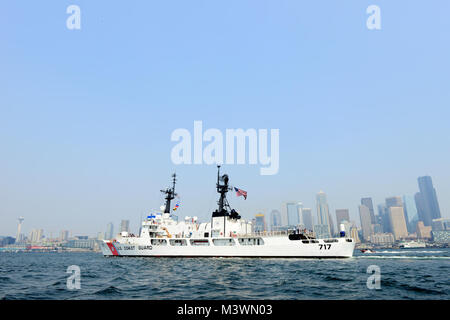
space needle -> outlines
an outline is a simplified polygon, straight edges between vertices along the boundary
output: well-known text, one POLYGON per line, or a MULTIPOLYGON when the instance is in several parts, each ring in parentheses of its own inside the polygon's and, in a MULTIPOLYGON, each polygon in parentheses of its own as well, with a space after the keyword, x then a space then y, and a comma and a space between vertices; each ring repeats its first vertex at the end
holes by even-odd
POLYGON ((16 238, 16 243, 20 241, 21 230, 22 224, 24 220, 24 217, 19 217, 18 220, 19 223, 18 226, 16 238))

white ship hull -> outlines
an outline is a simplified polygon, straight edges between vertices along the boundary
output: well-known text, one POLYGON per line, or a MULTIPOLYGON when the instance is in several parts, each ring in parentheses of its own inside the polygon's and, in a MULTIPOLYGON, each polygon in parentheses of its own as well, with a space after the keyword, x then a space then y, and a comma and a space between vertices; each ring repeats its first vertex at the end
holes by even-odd
MULTIPOLYGON (((104 241, 102 244, 102 251, 104 256, 151 257, 253 257, 276 258, 349 258, 353 256, 355 243, 352 239, 344 238, 338 238, 330 240, 315 240, 316 244, 309 241, 295 240, 289 240, 288 236, 280 237, 260 237, 264 243, 260 245, 244 245, 240 244, 237 238, 218 238, 216 239, 234 240, 233 245, 214 245, 214 239, 208 239, 209 245, 191 245, 191 239, 173 239, 176 240, 186 240, 186 245, 182 246, 178 245, 172 245, 168 241, 166 245, 152 245, 149 239, 130 238, 125 242, 118 242, 104 241)), ((199 240, 205 241, 205 238, 199 240)))

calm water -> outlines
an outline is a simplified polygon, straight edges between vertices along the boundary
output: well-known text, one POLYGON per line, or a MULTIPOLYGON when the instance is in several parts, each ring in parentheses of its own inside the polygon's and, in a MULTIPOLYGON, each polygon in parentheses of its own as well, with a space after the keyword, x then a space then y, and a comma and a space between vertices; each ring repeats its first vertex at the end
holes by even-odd
POLYGON ((372 254, 364 254, 357 252, 354 258, 342 260, 272 259, 189 258, 106 258, 98 253, 0 253, 0 299, 449 299, 450 289, 450 249, 400 249, 396 250, 385 250, 372 254), (68 290, 66 285, 69 275, 66 271, 69 265, 78 265, 81 270, 81 290, 68 290), (366 272, 369 265, 378 265, 381 271, 381 290, 369 290, 366 285, 367 278, 371 275, 366 272))

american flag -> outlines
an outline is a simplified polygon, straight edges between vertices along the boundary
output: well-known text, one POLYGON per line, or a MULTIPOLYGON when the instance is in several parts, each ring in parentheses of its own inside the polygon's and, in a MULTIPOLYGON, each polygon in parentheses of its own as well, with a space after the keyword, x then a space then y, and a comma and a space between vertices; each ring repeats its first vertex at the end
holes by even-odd
POLYGON ((237 197, 238 196, 243 196, 246 201, 247 196, 247 192, 241 189, 235 187, 234 189, 235 189, 237 197))

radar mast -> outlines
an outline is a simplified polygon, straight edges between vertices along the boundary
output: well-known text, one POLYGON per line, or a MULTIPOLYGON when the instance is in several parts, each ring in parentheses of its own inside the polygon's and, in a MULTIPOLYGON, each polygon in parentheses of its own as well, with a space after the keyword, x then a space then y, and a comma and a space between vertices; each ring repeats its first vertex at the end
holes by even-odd
POLYGON ((176 192, 175 194, 176 177, 176 173, 172 174, 173 182, 172 188, 167 188, 164 190, 160 190, 162 193, 166 195, 165 198, 165 208, 164 213, 170 213, 171 204, 171 200, 173 200, 177 194, 176 192))

